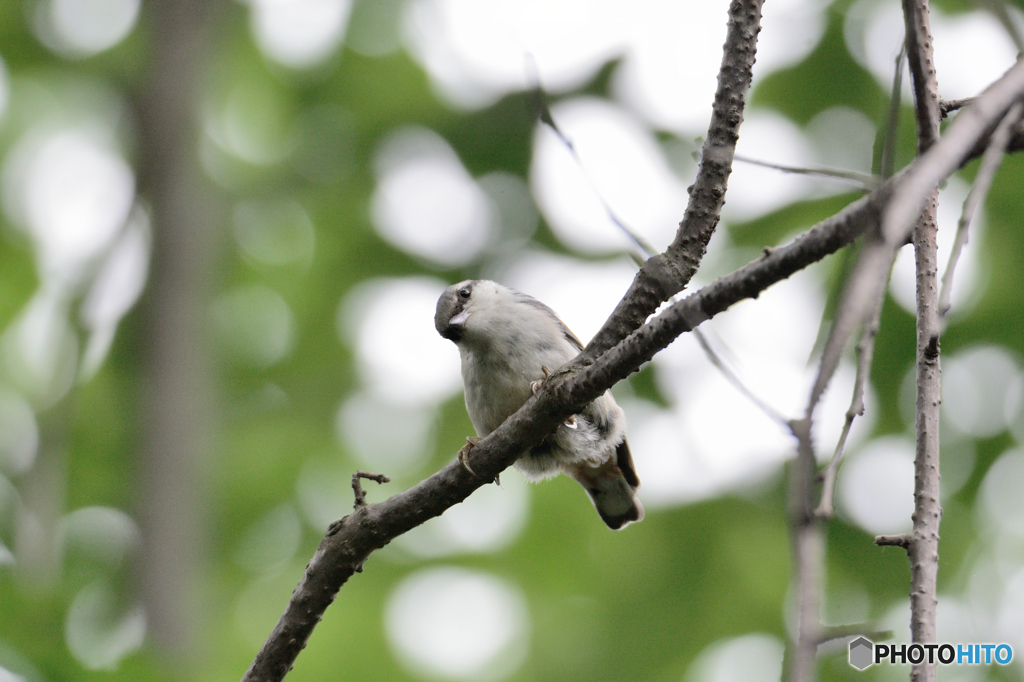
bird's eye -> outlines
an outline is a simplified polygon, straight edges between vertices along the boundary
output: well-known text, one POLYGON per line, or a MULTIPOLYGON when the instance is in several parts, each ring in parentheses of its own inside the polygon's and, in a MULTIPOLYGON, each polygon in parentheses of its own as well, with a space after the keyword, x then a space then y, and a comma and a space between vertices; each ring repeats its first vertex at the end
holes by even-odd
POLYGON ((469 287, 465 287, 459 290, 459 296, 463 299, 470 299, 471 291, 469 287))

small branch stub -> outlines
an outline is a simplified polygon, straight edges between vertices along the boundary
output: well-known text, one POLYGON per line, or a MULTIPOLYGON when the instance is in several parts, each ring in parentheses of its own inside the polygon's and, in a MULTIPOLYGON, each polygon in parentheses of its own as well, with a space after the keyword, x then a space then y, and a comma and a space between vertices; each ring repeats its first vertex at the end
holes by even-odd
POLYGON ((910 546, 910 537, 906 534, 900 534, 896 535, 882 535, 876 536, 874 541, 877 546, 896 546, 901 547, 906 550, 908 550, 910 546))
POLYGON ((360 480, 362 478, 369 479, 381 484, 390 482, 390 478, 383 474, 374 473, 363 471, 356 471, 352 476, 352 486, 354 493, 354 509, 358 509, 367 505, 365 500, 366 494, 361 485, 360 480))

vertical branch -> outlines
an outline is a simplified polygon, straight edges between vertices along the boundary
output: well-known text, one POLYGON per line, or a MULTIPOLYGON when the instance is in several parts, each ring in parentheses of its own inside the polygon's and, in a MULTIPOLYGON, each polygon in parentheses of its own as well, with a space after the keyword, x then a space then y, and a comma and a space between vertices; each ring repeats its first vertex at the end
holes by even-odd
MULTIPOLYGON (((894 543, 906 547, 911 571, 910 599, 912 641, 916 643, 934 643, 936 639, 938 548, 941 508, 939 498, 939 410, 941 399, 939 345, 941 319, 938 308, 937 255, 937 187, 928 198, 913 230, 917 279, 916 442, 913 529, 906 538, 896 538, 894 543)), ((904 0, 903 6, 906 30, 906 43, 915 96, 915 109, 918 125, 918 152, 923 155, 938 141, 941 115, 930 30, 928 0, 904 0)), ((923 662, 912 666, 911 678, 912 682, 934 682, 936 665, 923 662)))
POLYGON ((144 355, 146 386, 142 407, 139 508, 144 537, 143 557, 138 578, 154 643, 177 663, 188 663, 199 640, 197 591, 203 534, 202 469, 212 402, 204 351, 204 322, 213 256, 211 203, 198 162, 199 131, 198 112, 212 3, 208 0, 153 0, 147 3, 154 59, 137 98, 140 127, 140 189, 152 205, 155 243, 140 337, 146 340, 144 355))
POLYGON ((791 682, 811 682, 817 679, 817 647, 821 640, 823 631, 820 619, 821 599, 824 578, 825 552, 824 521, 812 509, 816 474, 816 462, 811 436, 813 406, 806 417, 791 424, 791 429, 798 442, 797 456, 790 469, 789 496, 789 511, 794 569, 793 577, 796 623, 795 636, 788 653, 787 678, 791 682))

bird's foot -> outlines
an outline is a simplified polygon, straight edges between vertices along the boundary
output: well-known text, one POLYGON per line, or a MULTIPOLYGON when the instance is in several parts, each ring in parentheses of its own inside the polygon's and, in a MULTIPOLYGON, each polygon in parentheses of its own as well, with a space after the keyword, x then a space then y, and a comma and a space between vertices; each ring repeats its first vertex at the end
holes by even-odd
POLYGON ((543 379, 532 381, 530 385, 532 393, 535 395, 539 392, 545 381, 551 376, 548 368, 542 365, 541 369, 544 375, 543 379))
POLYGON ((577 419, 575 415, 573 415, 566 419, 563 423, 564 426, 571 429, 577 429, 577 419))
POLYGON ((467 437, 467 443, 461 448, 457 454, 457 460, 462 465, 465 470, 475 477, 479 478, 479 477, 469 464, 468 461, 468 457, 469 453, 482 438, 476 437, 467 437))

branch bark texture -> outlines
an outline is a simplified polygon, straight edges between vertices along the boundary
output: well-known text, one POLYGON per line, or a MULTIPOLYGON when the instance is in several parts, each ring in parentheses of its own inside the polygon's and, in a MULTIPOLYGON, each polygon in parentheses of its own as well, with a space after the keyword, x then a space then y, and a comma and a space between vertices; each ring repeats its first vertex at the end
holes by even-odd
MULTIPOLYGON (((939 343, 941 318, 938 308, 937 220, 938 186, 929 195, 913 232, 916 268, 917 330, 916 370, 915 473, 913 526, 907 548, 911 571, 910 594, 912 642, 936 643, 938 550, 941 509, 939 498, 939 426, 941 395, 941 374, 939 343)), ((914 86, 918 133, 918 154, 926 154, 939 141, 941 114, 930 29, 928 0, 903 0, 908 60, 914 86)), ((934 682, 937 665, 923 661, 912 666, 911 677, 912 682, 934 682)))

